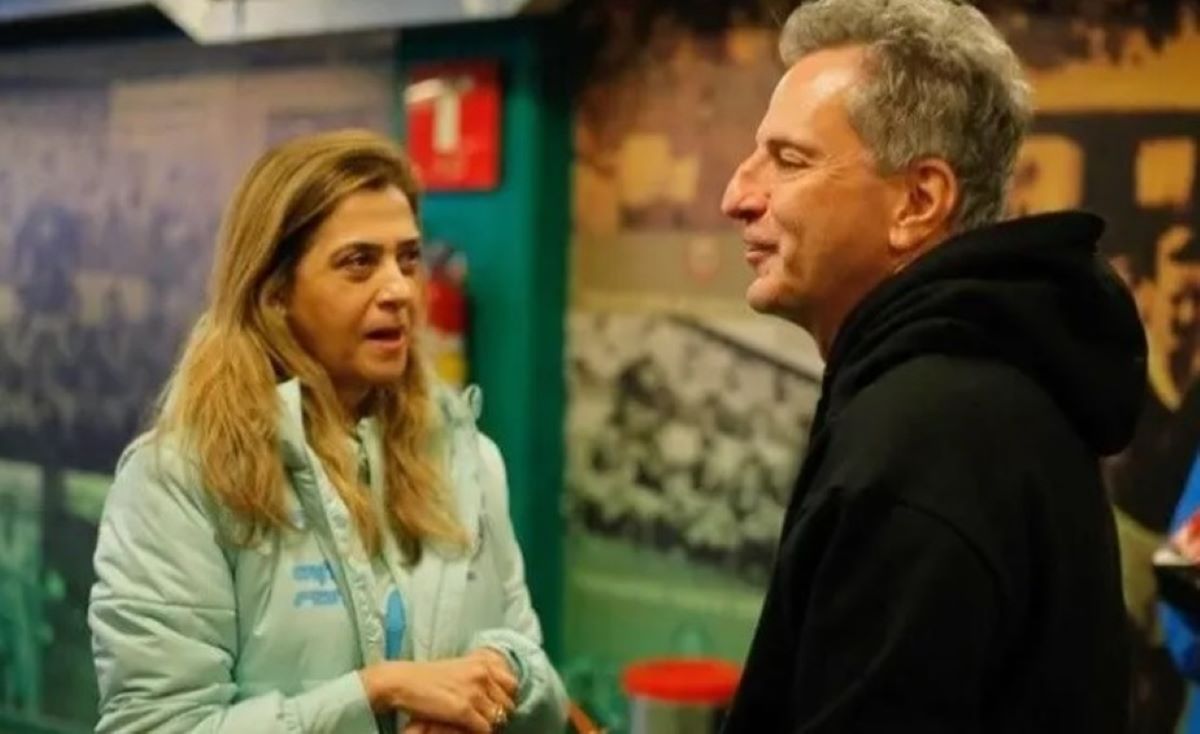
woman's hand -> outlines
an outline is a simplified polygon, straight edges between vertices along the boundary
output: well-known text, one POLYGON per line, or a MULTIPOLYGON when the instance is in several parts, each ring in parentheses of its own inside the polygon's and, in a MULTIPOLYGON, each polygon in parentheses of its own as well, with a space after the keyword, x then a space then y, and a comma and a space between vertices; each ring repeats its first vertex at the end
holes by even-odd
POLYGON ((519 683, 505 655, 496 649, 488 647, 481 647, 469 653, 466 658, 482 660, 489 670, 492 681, 493 700, 503 700, 507 703, 504 708, 504 716, 506 720, 516 708, 517 703, 516 696, 519 683))
POLYGON ((450 725, 452 731, 460 730, 472 734, 487 734, 505 723, 513 710, 517 681, 502 653, 484 648, 459 658, 422 663, 398 661, 380 663, 363 669, 360 674, 372 708, 376 713, 399 709, 406 712, 419 724, 450 725))

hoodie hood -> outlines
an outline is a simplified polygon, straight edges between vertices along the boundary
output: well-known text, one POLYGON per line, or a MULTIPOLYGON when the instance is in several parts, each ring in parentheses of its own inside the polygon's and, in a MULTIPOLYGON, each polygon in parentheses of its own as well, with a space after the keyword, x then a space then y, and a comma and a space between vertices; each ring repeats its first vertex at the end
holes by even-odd
POLYGON ((918 355, 935 354, 993 359, 1015 366, 1033 379, 1052 397, 1082 437, 1101 455, 1122 450, 1132 436, 1146 385, 1146 347, 1144 331, 1130 294, 1106 262, 1098 255, 1095 244, 1105 226, 1100 218, 1083 212, 1061 212, 1017 219, 966 232, 939 245, 869 294, 847 318, 833 344, 827 366, 827 405, 820 406, 819 421, 892 367, 918 355))

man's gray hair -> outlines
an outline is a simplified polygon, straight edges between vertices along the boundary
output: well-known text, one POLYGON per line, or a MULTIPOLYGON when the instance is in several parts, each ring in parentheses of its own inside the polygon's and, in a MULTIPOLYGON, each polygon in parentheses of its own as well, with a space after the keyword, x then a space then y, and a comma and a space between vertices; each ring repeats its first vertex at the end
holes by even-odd
POLYGON ((939 157, 949 164, 959 180, 960 202, 953 222, 959 232, 1001 219, 1016 156, 1032 114, 1029 88, 1016 55, 984 15, 972 6, 950 0, 817 0, 797 7, 786 21, 780 40, 780 54, 789 66, 806 55, 822 49, 862 45, 866 52, 864 83, 851 90, 847 102, 851 123, 873 154, 881 173, 894 173, 925 157, 939 157))

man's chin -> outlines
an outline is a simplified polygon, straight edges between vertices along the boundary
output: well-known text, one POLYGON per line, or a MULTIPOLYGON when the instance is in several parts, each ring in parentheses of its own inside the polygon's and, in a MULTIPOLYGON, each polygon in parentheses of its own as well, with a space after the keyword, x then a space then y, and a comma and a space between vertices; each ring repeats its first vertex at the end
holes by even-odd
POLYGON ((780 304, 778 295, 769 283, 760 278, 753 281, 747 289, 745 299, 749 307, 756 312, 765 315, 778 315, 780 311, 780 304))
POLYGON ((782 291, 763 279, 757 279, 749 286, 746 292, 745 299, 748 306, 754 311, 763 315, 778 317, 807 330, 808 321, 804 316, 805 312, 795 300, 786 298, 782 291))

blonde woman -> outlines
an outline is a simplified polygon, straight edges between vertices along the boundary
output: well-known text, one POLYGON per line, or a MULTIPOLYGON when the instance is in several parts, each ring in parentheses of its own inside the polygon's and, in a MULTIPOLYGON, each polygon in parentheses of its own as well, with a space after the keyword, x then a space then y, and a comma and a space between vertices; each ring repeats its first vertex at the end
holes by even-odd
POLYGON ((417 335, 422 290, 417 186, 405 156, 394 144, 370 132, 344 131, 294 139, 258 159, 236 191, 222 227, 209 301, 167 386, 154 428, 125 451, 105 507, 95 559, 97 577, 89 609, 100 695, 99 732, 341 733, 558 732, 565 722, 565 694, 544 652, 508 511, 504 466, 495 444, 475 430, 475 403, 438 387, 421 364, 417 335))

